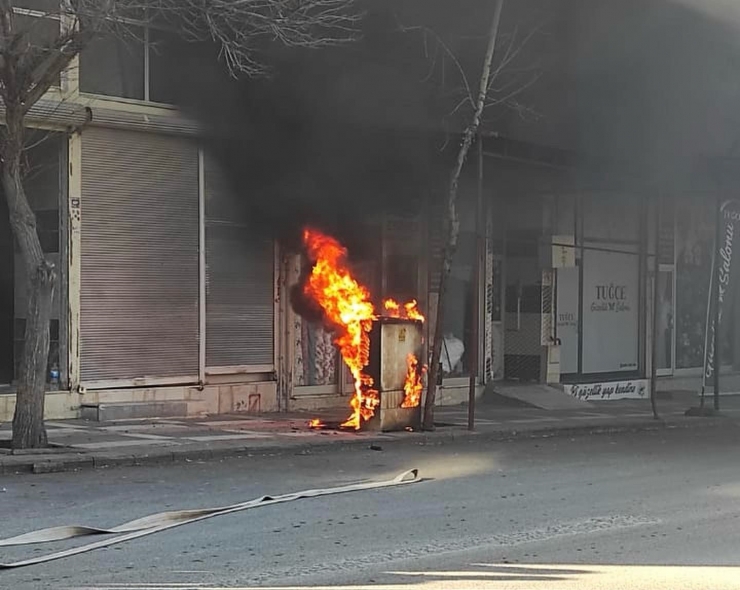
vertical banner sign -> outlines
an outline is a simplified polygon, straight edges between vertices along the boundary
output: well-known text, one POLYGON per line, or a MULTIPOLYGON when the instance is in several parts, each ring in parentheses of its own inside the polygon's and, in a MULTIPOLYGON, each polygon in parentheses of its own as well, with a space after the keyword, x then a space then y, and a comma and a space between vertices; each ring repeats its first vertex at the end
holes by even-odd
POLYGON ((714 333, 721 328, 722 320, 726 302, 731 293, 735 258, 733 255, 734 237, 740 227, 740 200, 729 200, 722 204, 718 218, 720 225, 718 235, 720 240, 714 247, 712 270, 710 278, 705 335, 703 378, 703 388, 714 375, 716 354, 714 333), (715 279, 719 285, 719 298, 715 299, 715 279), (715 314, 715 300, 720 310, 715 314), (715 324, 715 317, 718 317, 718 325, 715 324))

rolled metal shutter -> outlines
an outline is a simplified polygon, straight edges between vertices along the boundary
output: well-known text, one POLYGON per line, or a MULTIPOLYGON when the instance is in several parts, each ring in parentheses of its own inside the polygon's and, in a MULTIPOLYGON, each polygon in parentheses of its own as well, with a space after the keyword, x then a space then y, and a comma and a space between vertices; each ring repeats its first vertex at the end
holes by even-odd
POLYGON ((210 369, 232 367, 274 368, 274 242, 262 236, 256 238, 247 223, 244 196, 235 194, 214 160, 208 157, 205 162, 206 284, 206 366, 210 369))
POLYGON ((187 140, 146 133, 88 128, 82 133, 82 173, 81 374, 83 383, 154 378, 183 382, 197 379, 199 323, 198 318, 199 283, 198 258, 198 148, 187 140))

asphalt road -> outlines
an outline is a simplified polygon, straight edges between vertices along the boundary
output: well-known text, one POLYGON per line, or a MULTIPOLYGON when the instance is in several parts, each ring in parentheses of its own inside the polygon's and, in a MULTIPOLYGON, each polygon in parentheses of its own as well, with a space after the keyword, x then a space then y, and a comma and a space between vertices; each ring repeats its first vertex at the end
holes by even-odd
MULTIPOLYGON (((740 429, 727 427, 494 443, 475 442, 430 446, 396 446, 377 451, 340 450, 310 455, 234 459, 221 462, 56 474, 0 477, 0 536, 5 537, 41 527, 66 524, 112 525, 159 511, 225 505, 259 496, 389 477, 416 466, 428 481, 402 488, 355 493, 256 509, 185 526, 109 548, 45 565, 0 572, 0 588, 170 589, 175 590, 266 587, 311 588, 515 589, 628 588, 633 589, 740 588, 740 429)), ((71 545, 55 544, 2 550, 0 563, 71 545)))

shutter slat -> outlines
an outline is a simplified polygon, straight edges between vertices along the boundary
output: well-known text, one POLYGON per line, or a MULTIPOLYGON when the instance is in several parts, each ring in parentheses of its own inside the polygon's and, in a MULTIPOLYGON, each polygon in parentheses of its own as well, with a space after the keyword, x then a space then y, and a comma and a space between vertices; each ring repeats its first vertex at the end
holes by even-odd
POLYGON ((246 197, 234 193, 225 181, 224 175, 213 160, 207 158, 205 168, 206 210, 206 365, 210 368, 240 366, 273 365, 274 359, 274 247, 270 240, 253 238, 238 199, 246 197))
POLYGON ((82 135, 82 213, 81 366, 83 382, 106 380, 127 380, 144 377, 177 377, 198 374, 198 170, 196 146, 186 140, 137 132, 88 128, 82 135))

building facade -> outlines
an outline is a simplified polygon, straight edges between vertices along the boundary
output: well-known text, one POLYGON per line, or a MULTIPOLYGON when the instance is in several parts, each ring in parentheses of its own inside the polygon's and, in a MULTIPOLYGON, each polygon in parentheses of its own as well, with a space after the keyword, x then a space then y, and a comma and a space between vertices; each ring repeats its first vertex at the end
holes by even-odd
MULTIPOLYGON (((253 197, 232 184, 202 140, 202 129, 173 106, 178 43, 167 32, 149 28, 135 45, 105 37, 83 52, 44 99, 30 111, 29 120, 45 140, 29 151, 28 195, 37 217, 43 249, 60 274, 52 319, 47 418, 102 416, 106 407, 130 416, 300 410, 346 404, 353 386, 328 333, 292 310, 289 293, 304 269, 305 261, 270 237, 253 232, 243 199, 253 197)), ((501 381, 560 384, 572 394, 583 398, 646 397, 654 339, 658 372, 666 387, 696 388, 702 367, 717 192, 663 195, 658 222, 656 192, 611 184, 579 182, 567 157, 497 139, 485 142, 482 169, 470 158, 460 190, 460 233, 444 304, 441 404, 467 400, 471 372, 481 393, 486 383, 501 381), (658 312, 651 311, 657 288, 658 312)), ((433 321, 438 303, 442 195, 429 195, 423 207, 407 215, 380 215, 367 221, 368 250, 354 260, 359 278, 377 298, 417 299, 423 312, 433 321)), ((25 282, 3 208, 0 229, 0 422, 12 419, 18 366, 23 351, 25 282)), ((722 342, 723 372, 732 375, 740 368, 740 344, 734 293, 722 342)))
MULTIPOLYGON (((47 417, 78 417, 86 407, 96 411, 104 405, 143 404, 137 411, 184 413, 275 410, 277 402, 278 326, 278 252, 273 240, 251 237, 239 198, 200 141, 200 128, 170 105, 168 63, 175 49, 157 38, 165 33, 151 29, 141 35, 142 43, 103 38, 86 49, 29 115, 33 135, 49 135, 30 151, 26 189, 37 217, 43 249, 58 271, 51 331, 47 417), (164 410, 146 404, 167 404, 164 410)), ((0 382, 0 421, 11 420, 14 407, 14 387, 22 354, 26 300, 25 281, 8 225, 7 208, 2 209, 2 298, 0 382)), ((59 21, 32 13, 25 16, 59 27, 59 21)))
MULTIPOLYGON (((509 162, 491 142, 483 174, 494 179, 485 196, 489 206, 487 262, 484 271, 487 306, 480 315, 492 314, 493 327, 480 326, 489 339, 481 344, 493 354, 481 362, 493 362, 485 378, 506 381, 557 384, 573 395, 585 399, 648 398, 654 351, 659 391, 695 391, 701 390, 711 288, 710 283, 718 205, 733 197, 732 189, 707 180, 682 190, 664 190, 591 177, 574 167, 553 164, 553 159, 509 162)), ((720 328, 721 388, 726 394, 740 390, 738 376, 738 293, 733 278, 726 296, 720 328)))

